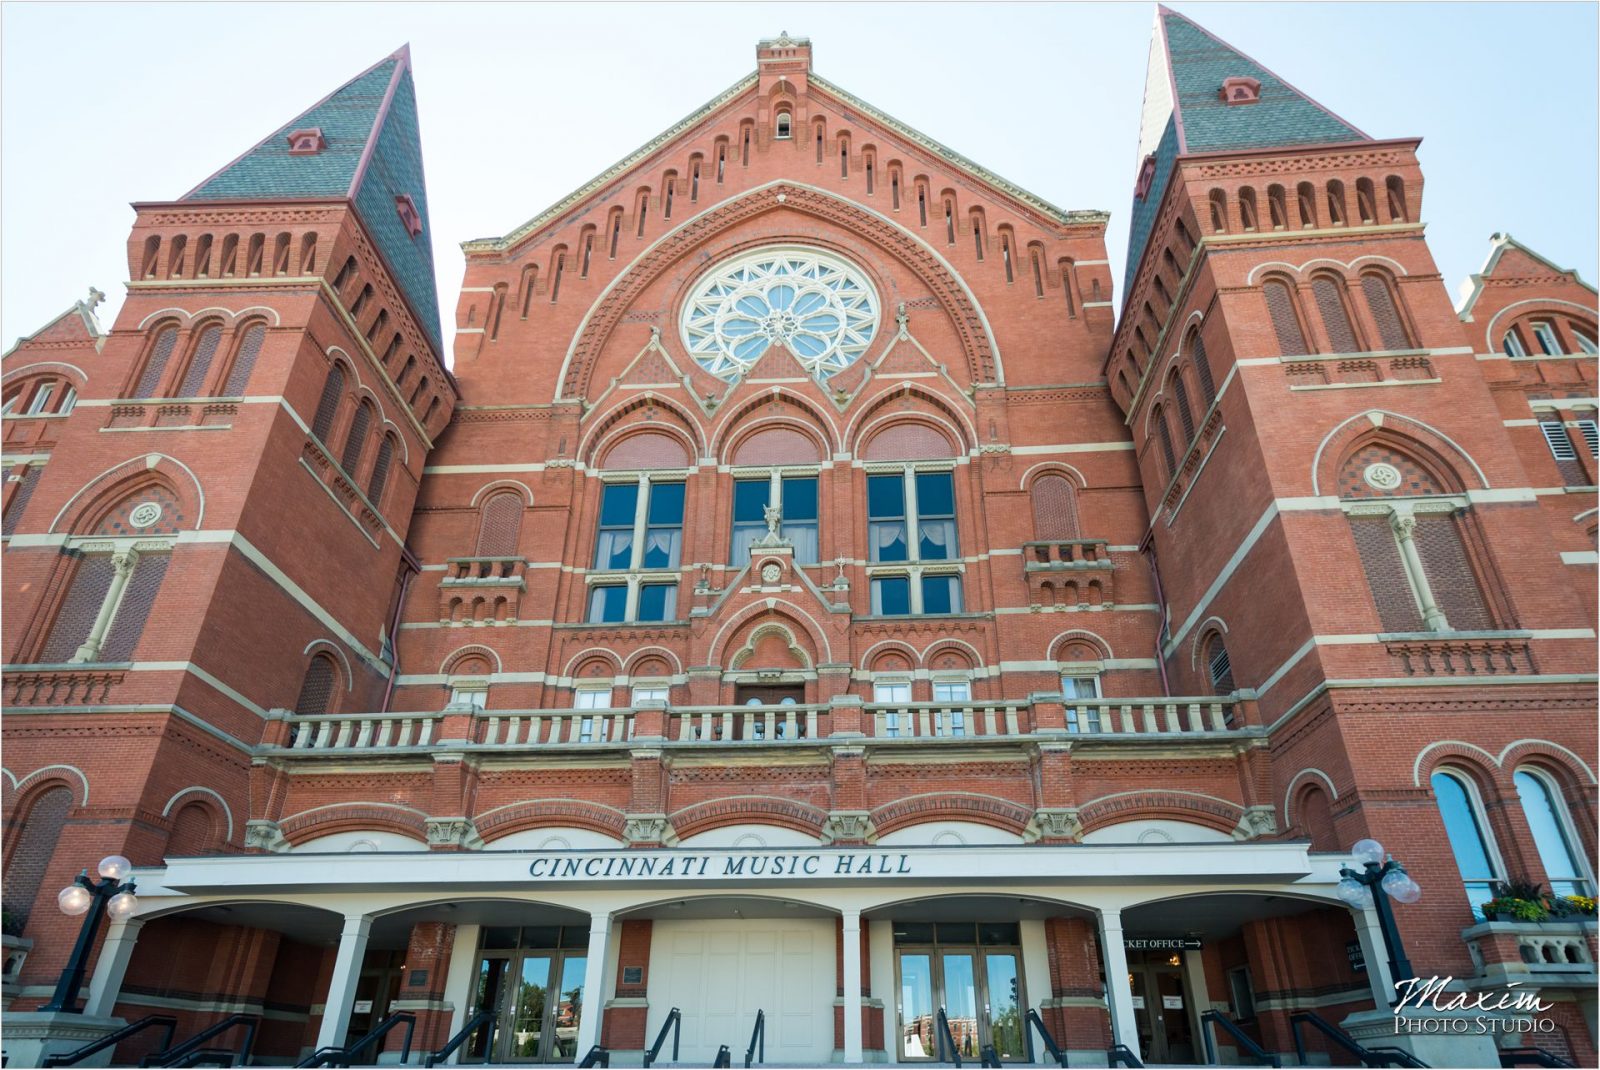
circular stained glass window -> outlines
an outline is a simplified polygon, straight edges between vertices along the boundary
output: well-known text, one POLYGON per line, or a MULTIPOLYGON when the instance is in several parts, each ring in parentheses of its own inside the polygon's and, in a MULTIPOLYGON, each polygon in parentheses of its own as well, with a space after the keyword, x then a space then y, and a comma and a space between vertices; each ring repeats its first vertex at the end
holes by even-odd
POLYGON ((709 372, 728 381, 739 377, 775 343, 783 343, 817 379, 822 380, 853 364, 869 346, 878 323, 878 299, 863 271, 843 259, 822 251, 801 246, 760 250, 719 264, 704 276, 694 288, 681 317, 682 336, 689 353, 709 372))

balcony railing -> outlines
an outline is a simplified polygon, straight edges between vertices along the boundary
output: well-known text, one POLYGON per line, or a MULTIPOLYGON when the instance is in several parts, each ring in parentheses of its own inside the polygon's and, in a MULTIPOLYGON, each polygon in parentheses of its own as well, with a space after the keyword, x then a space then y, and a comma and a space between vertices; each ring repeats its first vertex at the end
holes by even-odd
POLYGON ((1113 568, 1107 542, 1102 539, 1092 540, 1063 540, 1026 542, 1023 549, 1025 566, 1028 570, 1074 568, 1113 568))
POLYGON ((891 703, 862 703, 856 696, 844 696, 828 704, 672 707, 650 702, 639 708, 479 710, 464 707, 435 712, 301 716, 285 710, 272 710, 264 750, 294 755, 435 749, 485 750, 623 746, 637 740, 664 746, 789 745, 851 739, 875 746, 900 741, 1067 739, 1084 742, 1188 739, 1200 741, 1262 736, 1252 702, 1216 697, 1062 699, 1040 695, 1027 700, 891 703))

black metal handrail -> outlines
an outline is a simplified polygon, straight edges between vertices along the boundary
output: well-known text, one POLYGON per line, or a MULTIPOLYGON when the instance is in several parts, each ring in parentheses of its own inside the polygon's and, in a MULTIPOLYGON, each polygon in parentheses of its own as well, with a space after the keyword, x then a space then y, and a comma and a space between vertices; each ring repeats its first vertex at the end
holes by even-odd
POLYGON ((681 1015, 679 1008, 673 1007, 669 1012, 658 1033, 652 1046, 644 1055, 643 1066, 648 1070, 658 1058, 669 1029, 671 1029, 673 1038, 672 1051, 672 1062, 678 1062, 681 1015))
POLYGON ((370 1048, 395 1027, 402 1024, 406 1027, 399 1061, 403 1064, 408 1062, 411 1049, 416 1021, 415 1013, 408 1011, 400 1011, 389 1015, 367 1034, 345 1048, 344 1056, 339 1062, 346 1066, 353 1065, 364 1050, 370 1048))
POLYGON ((479 1028, 487 1026, 487 1031, 485 1048, 485 1063, 492 1062, 494 1034, 498 1023, 498 1008, 488 1008, 475 1013, 458 1032, 450 1038, 442 1048, 427 1055, 423 1062, 424 1067, 431 1068, 447 1060, 479 1028))
POLYGON ((937 1010, 935 1018, 938 1061, 942 1062, 946 1061, 945 1057, 947 1050, 950 1056, 949 1060, 954 1066, 959 1068, 962 1064, 961 1057, 950 1028, 946 1011, 943 1006, 937 1010))
POLYGON ((245 1029, 244 1039, 237 1053, 239 1062, 247 1064, 260 1020, 257 1016, 236 1013, 225 1018, 189 1038, 175 1047, 156 1052, 146 1056, 139 1063, 139 1067, 166 1067, 182 1065, 183 1060, 201 1049, 205 1042, 236 1026, 243 1025, 245 1029))
POLYGON ((1294 1038, 1299 1065, 1306 1065, 1306 1054, 1300 1027, 1303 1023, 1313 1025, 1338 1047, 1358 1060, 1364 1067, 1373 1068, 1400 1067, 1427 1070, 1428 1064, 1422 1062, 1408 1052, 1395 1047, 1366 1047, 1358 1043, 1346 1033, 1314 1012, 1302 1011, 1291 1015, 1289 1021, 1294 1038))
POLYGON ((764 1026, 765 1020, 764 1009, 758 1009, 749 1045, 746 1050, 743 1064, 746 1070, 751 1067, 753 1060, 764 1064, 764 1026))
POLYGON ((1265 1051, 1256 1041, 1241 1030, 1239 1026, 1219 1011, 1209 1009, 1200 1016, 1208 1064, 1217 1065, 1213 1033, 1207 1026, 1214 1025, 1220 1028, 1230 1036, 1242 1050, 1256 1060, 1259 1065, 1282 1067, 1282 1061, 1279 1055, 1265 1051))
POLYGON ((1024 1039, 1027 1062, 1031 1064, 1036 1061, 1033 1043, 1033 1032, 1037 1032, 1046 1050, 1061 1067, 1068 1067, 1067 1055, 1058 1045, 1036 1009, 1029 1009, 1024 1020, 1024 1039))
POLYGON ((731 1052, 728 1046, 725 1044, 720 1046, 717 1054, 712 1065, 713 1070, 717 1070, 717 1068, 731 1068, 731 1052))
POLYGON ((992 1068, 992 1070, 1001 1070, 1003 1064, 997 1050, 993 1044, 985 1044, 980 1049, 980 1065, 985 1068, 992 1068))
POLYGON ((170 1067, 231 1067, 235 1065, 237 1054, 232 1049, 202 1048, 190 1052, 173 1062, 165 1064, 170 1067))
POLYGON ((1571 1062, 1544 1049, 1534 1046, 1525 1046, 1511 1049, 1501 1049, 1499 1053, 1500 1063, 1503 1068, 1513 1068, 1530 1064, 1550 1068, 1575 1068, 1576 1064, 1571 1062))
POLYGON ((1142 1070, 1144 1065, 1137 1054, 1125 1044, 1117 1043, 1110 1046, 1107 1050, 1108 1067, 1127 1067, 1142 1070))
POLYGON ((590 1050, 578 1064, 578 1068, 590 1068, 598 1066, 604 1068, 610 1068, 610 1054, 608 1050, 597 1044, 592 1046, 590 1050))
POLYGON ((71 1066, 100 1051, 113 1046, 146 1029, 156 1026, 164 1027, 164 1036, 156 1050, 165 1050, 171 1046, 178 1019, 170 1015, 147 1015, 95 1041, 69 1052, 48 1055, 42 1065, 47 1068, 71 1066))

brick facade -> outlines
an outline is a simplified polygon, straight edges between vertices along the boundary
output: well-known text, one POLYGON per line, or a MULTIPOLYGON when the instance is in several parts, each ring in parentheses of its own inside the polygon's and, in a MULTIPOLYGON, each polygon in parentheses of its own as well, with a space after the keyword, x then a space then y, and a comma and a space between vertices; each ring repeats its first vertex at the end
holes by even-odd
MULTIPOLYGON (((1455 308, 1426 246, 1416 141, 1373 141, 1335 117, 1231 143, 1187 93, 1186 20, 1162 9, 1154 52, 1177 98, 1170 131, 1153 130, 1119 318, 1102 212, 1057 210, 816 76, 808 41, 763 41, 756 70, 687 120, 506 236, 470 241, 447 363, 407 245, 428 228, 420 168, 393 164, 297 190, 278 136, 176 202, 136 205, 127 300, 108 332, 82 302, 4 356, 7 903, 33 940, 12 1009, 42 1004, 76 929, 49 900, 84 864, 113 851, 158 868, 166 858, 307 852, 1000 844, 1064 851, 1134 835, 1344 851, 1364 836, 1389 844, 1428 893, 1398 921, 1420 970, 1488 982, 1463 935, 1475 922, 1428 780, 1442 766, 1472 780, 1500 878, 1594 878, 1546 871, 1512 777, 1525 768, 1545 776, 1582 860, 1595 847, 1595 289, 1505 236, 1455 308), (867 297, 872 325, 858 359, 825 375, 769 286, 760 327, 775 339, 743 373, 720 378, 696 358, 684 308, 710 269, 767 249, 848 268, 867 297), (44 849, 32 814, 66 810, 44 849)), ((186 1032, 237 1005, 268 1011, 259 1054, 298 1055, 318 1041, 339 924, 179 914, 146 923, 117 1011, 180 1007, 186 1032), (157 935, 191 950, 157 961, 148 944, 157 935)), ((1297 913, 1219 921, 1194 969, 1217 1009, 1233 1009, 1228 970, 1247 967, 1260 1014, 1248 1029, 1272 1051, 1292 1049, 1287 1014, 1310 1007, 1331 1018, 1373 1006, 1364 977, 1321 970, 1355 939, 1349 913, 1324 901, 1297 913)), ((1107 1014, 1104 941, 1091 915, 1067 909, 1042 921, 1047 990, 1026 995, 1073 1049, 1103 1050, 1118 1034, 1107 1014)), ((437 1048, 460 1022, 481 926, 425 914, 372 946, 406 951, 400 1005, 418 1012, 420 1044, 437 1048)), ((620 916, 600 1043, 637 1052, 673 997, 649 987, 663 912, 620 916)), ((368 134, 378 157, 404 158, 410 58, 401 52, 333 94, 330 107, 384 83, 368 134)), ((886 913, 861 920, 864 1047, 895 1050, 895 983, 870 972, 895 925, 886 913)), ((1592 993, 1545 973, 1572 1056, 1594 1058, 1592 993)), ((1222 107, 1230 116, 1311 102, 1218 42, 1261 99, 1222 107)), ((837 930, 834 1047, 847 1053, 843 929, 837 930)), ((1175 901, 1124 919, 1186 932, 1175 901)))

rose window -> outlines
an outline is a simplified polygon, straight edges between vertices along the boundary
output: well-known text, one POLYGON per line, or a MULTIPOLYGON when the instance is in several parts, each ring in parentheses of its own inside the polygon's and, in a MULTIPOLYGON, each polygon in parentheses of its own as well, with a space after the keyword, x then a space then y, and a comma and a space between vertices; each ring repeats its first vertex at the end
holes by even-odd
POLYGON ((746 254, 716 266, 695 286, 681 318, 683 340, 690 354, 711 374, 730 381, 743 375, 775 342, 784 344, 816 379, 823 380, 853 364, 870 345, 878 321, 878 297, 862 271, 840 258, 813 248, 789 247, 746 254))

